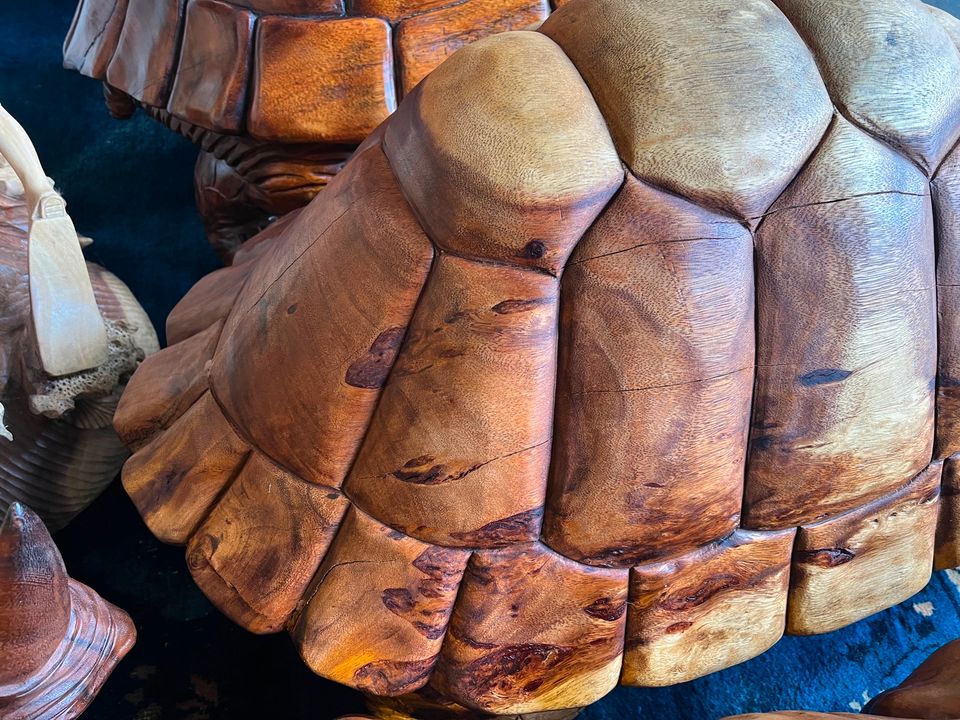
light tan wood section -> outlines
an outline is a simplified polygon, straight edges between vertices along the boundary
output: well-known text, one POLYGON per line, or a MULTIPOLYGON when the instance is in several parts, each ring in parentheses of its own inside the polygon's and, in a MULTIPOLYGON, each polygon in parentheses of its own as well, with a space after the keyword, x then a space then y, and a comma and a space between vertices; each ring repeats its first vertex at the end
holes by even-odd
POLYGON ((941 494, 939 518, 936 537, 936 545, 934 565, 935 569, 960 568, 960 454, 949 457, 944 463, 941 486, 941 494))
POLYGON ((438 257, 360 453, 345 486, 346 493, 366 512, 418 539, 446 546, 494 547, 538 538, 550 456, 555 381, 558 282, 548 275, 524 269, 481 263, 444 254, 438 257))
POLYGON ((252 12, 242 10, 224 0, 192 0, 187 4, 183 40, 178 68, 167 108, 171 112, 192 123, 219 132, 239 132, 243 126, 248 76, 250 72, 252 43, 256 17, 252 12))
POLYGON ((312 142, 360 142, 397 107, 393 79, 392 29, 388 23, 378 18, 342 18, 318 22, 314 19, 268 14, 260 18, 256 31, 254 69, 247 129, 251 136, 264 140, 312 142))
POLYGON ((185 413, 207 389, 206 366, 212 357, 218 341, 222 323, 217 323, 173 347, 169 347, 147 358, 140 366, 122 396, 114 417, 114 427, 123 441, 134 449, 140 447, 185 413))
POLYGON ((780 639, 785 628, 791 554, 795 532, 791 529, 772 532, 738 531, 721 542, 711 544, 675 559, 633 568, 630 575, 630 595, 622 683, 635 686, 665 686, 688 681, 748 660, 765 651, 780 639))
POLYGON ((132 456, 124 466, 122 477, 124 487, 152 532, 162 541, 174 544, 184 544, 207 514, 217 498, 245 461, 250 447, 235 434, 208 391, 189 410, 166 431, 132 456))
POLYGON ((563 276, 555 444, 544 530, 544 542, 565 555, 593 565, 626 567, 664 555, 681 553, 730 534, 738 525, 753 382, 754 340, 753 240, 746 228, 629 177, 620 192, 577 247, 563 276))
POLYGON ((934 211, 937 260, 938 337, 939 345, 937 375, 937 409, 935 455, 942 458, 960 451, 960 150, 954 150, 946 158, 931 182, 931 188, 934 211))
POLYGON ((259 453, 254 452, 214 509, 189 541, 187 555, 189 569, 200 588, 226 615, 247 629, 259 633, 276 632, 282 630, 299 602, 333 539, 340 521, 348 507, 348 500, 335 490, 304 482, 279 468, 259 453))
POLYGON ((960 137, 960 85, 955 81, 960 73, 960 55, 946 31, 920 2, 893 0, 774 0, 812 49, 835 105, 850 120, 896 147, 928 171, 932 171, 960 137))
POLYGON ((832 109, 811 54, 783 15, 767 0, 686 0, 681 3, 663 3, 658 0, 598 0, 570 3, 544 23, 541 30, 560 45, 583 76, 608 123, 620 155, 637 176, 704 205, 747 218, 761 214, 777 198, 815 148, 830 120, 832 109))
POLYGON ((360 444, 405 333, 432 261, 433 251, 399 191, 379 146, 371 146, 352 162, 324 193, 323 200, 308 207, 285 231, 282 245, 268 263, 258 263, 227 324, 211 370, 211 386, 233 421, 244 428, 259 449, 303 479, 339 488, 360 444))
POLYGON ((907 599, 925 586, 931 576, 934 553, 934 538, 937 524, 942 463, 936 462, 922 472, 902 490, 851 512, 799 529, 794 553, 788 611, 787 633, 803 635, 825 633, 857 621, 907 599))
POLYGON ((562 557, 537 543, 474 553, 467 568, 433 683, 442 693, 468 707, 500 715, 580 707, 598 700, 617 684, 621 663, 626 608, 628 571, 590 568, 562 557))
POLYGON ((127 0, 83 0, 78 5, 73 21, 63 46, 63 64, 65 68, 76 70, 88 76, 100 78, 104 77, 117 45, 127 9, 127 0))
POLYGON ((430 72, 460 48, 483 37, 505 31, 526 29, 537 26, 550 14, 549 0, 468 0, 428 13, 421 11, 398 24, 396 36, 396 54, 399 62, 398 73, 398 84, 405 95, 430 72))
POLYGON ((839 117, 818 152, 795 182, 765 217, 757 233, 757 377, 744 507, 744 526, 766 530, 806 523, 850 509, 893 492, 928 465, 932 451, 937 327, 932 213, 925 177, 908 161, 839 117))
POLYGON ((303 659, 317 674, 377 695, 396 696, 418 689, 427 682, 440 649, 469 553, 430 546, 396 532, 351 507, 307 595, 305 605, 292 632, 303 659))
POLYGON ((106 72, 106 79, 108 83, 147 105, 164 107, 168 98, 178 57, 181 29, 181 18, 186 0, 129 0, 124 22, 115 51, 106 72))
POLYGON ((622 181, 622 167, 607 132, 605 123, 580 75, 556 44, 536 32, 511 32, 485 38, 462 49, 414 90, 388 124, 383 142, 393 170, 430 238, 441 247, 457 254, 540 268, 558 274, 572 249, 622 181))

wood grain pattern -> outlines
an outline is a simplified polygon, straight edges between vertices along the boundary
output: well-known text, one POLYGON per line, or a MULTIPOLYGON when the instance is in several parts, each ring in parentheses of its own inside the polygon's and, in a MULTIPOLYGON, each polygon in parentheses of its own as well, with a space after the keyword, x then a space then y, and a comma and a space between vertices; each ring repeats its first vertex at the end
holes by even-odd
POLYGON ((690 550, 728 535, 737 527, 741 502, 749 408, 753 389, 753 239, 742 226, 645 185, 630 176, 614 201, 580 242, 563 276, 556 439, 544 531, 545 542, 565 555, 589 564, 626 567, 664 555, 690 550))
POLYGON ((251 136, 262 140, 279 141, 294 139, 304 142, 359 142, 396 108, 396 100, 392 79, 391 26, 380 18, 345 18, 316 22, 310 19, 276 15, 261 17, 256 31, 254 71, 247 128, 251 136))
POLYGON ((951 457, 944 461, 941 488, 941 495, 939 517, 937 528, 934 566, 936 570, 960 567, 960 454, 951 457))
POLYGON ((557 282, 553 277, 527 270, 484 264, 443 254, 436 261, 361 450, 344 489, 357 506, 386 523, 424 541, 452 547, 494 547, 538 538, 549 462, 556 362, 557 282))
POLYGON ((339 488, 353 460, 401 342, 432 261, 433 250, 400 194, 379 146, 371 146, 325 191, 325 202, 307 207, 296 226, 290 226, 272 263, 257 267, 227 324, 211 369, 210 381, 215 394, 233 421, 243 427, 260 450, 304 479, 339 488), (263 414, 263 398, 285 412, 263 414), (290 343, 293 336, 312 338, 309 343, 290 343), (276 372, 276 357, 284 357, 283 372, 276 372))
POLYGON ((925 586, 931 576, 934 551, 934 538, 937 522, 942 462, 932 464, 899 492, 842 515, 799 528, 794 553, 786 632, 803 635, 829 632, 887 608, 910 597, 925 586))
POLYGON ((849 120, 893 145, 930 173, 960 137, 960 86, 955 82, 960 70, 960 54, 941 25, 916 2, 903 3, 898 0, 856 0, 838 3, 827 0, 773 0, 812 49, 825 82, 838 108, 849 120))
POLYGON ((578 73, 556 45, 538 33, 512 32, 486 38, 462 49, 414 90, 387 126, 383 145, 397 178, 429 237, 441 248, 457 254, 544 269, 556 275, 576 243, 619 186, 624 176, 603 120, 578 73), (448 101, 452 95, 459 99, 455 105, 448 101))
POLYGON ((190 122, 220 132, 237 132, 242 129, 248 77, 250 71, 252 43, 256 17, 253 13, 240 11, 233 4, 217 0, 193 0, 187 5, 181 54, 168 105, 169 111, 190 122))
POLYGON ((946 158, 930 183, 935 222, 937 299, 938 303, 938 345, 936 437, 934 452, 936 456, 942 458, 960 451, 960 151, 954 150, 946 158))
POLYGON ((395 696, 416 690, 426 684, 440 649, 469 553, 427 545, 384 526, 352 507, 307 595, 305 604, 292 632, 303 659, 317 674, 378 695, 395 696))
POLYGON ((630 573, 630 605, 628 613, 622 682, 628 686, 662 686, 685 682, 745 661, 765 651, 780 639, 785 628, 791 553, 795 532, 791 529, 767 533, 740 530, 723 540, 674 559, 633 568, 630 573))
POLYGON ((430 72, 455 52, 470 43, 494 33, 536 27, 550 14, 549 0, 467 0, 426 14, 423 11, 397 24, 396 53, 399 63, 398 84, 405 96, 430 72))
POLYGON ((128 615, 102 599, 88 587, 68 577, 61 556, 43 523, 35 513, 19 503, 12 503, 6 512, 0 531, 0 712, 5 720, 34 720, 38 718, 70 718, 78 716, 86 709, 116 665, 135 643, 136 630, 128 615))
POLYGON ((122 479, 125 488, 150 529, 162 541, 174 544, 184 544, 207 514, 227 484, 241 468, 250 451, 249 446, 239 438, 224 418, 208 391, 163 434, 157 437, 128 460, 123 469, 122 479))
POLYGON ((260 633, 281 631, 299 602, 331 542, 348 505, 347 498, 331 488, 306 483, 274 465, 260 453, 254 452, 209 516, 192 536, 188 545, 187 558, 191 574, 210 599, 227 615, 249 630, 260 633))
POLYGON ((76 70, 85 75, 100 78, 104 77, 117 45, 127 9, 127 0, 81 0, 78 6, 63 46, 63 64, 65 68, 76 70))
POLYGON ((475 552, 467 567, 433 682, 439 690, 467 707, 501 715, 579 707, 594 702, 615 686, 620 672, 627 597, 627 571, 590 568, 561 557, 538 543, 475 552))
POLYGON ((699 204, 747 218, 759 215, 777 198, 812 151, 829 123, 832 109, 809 51, 783 16, 766 0, 694 0, 669 6, 654 0, 592 0, 590 12, 577 12, 584 5, 550 16, 541 30, 559 44, 583 76, 606 119, 620 155, 638 178, 680 194, 699 204))
POLYGON ((926 660, 898 686, 879 695, 871 701, 865 711, 877 715, 908 718, 960 718, 960 640, 955 640, 940 648, 926 660))
POLYGON ((163 107, 169 95, 177 60, 180 43, 181 20, 186 0, 128 0, 128 7, 115 51, 106 72, 106 81, 115 88, 119 88, 137 100, 148 105, 163 107))
POLYGON ((843 511, 893 492, 928 465, 932 453, 936 346, 936 309, 932 216, 926 180, 913 165, 839 117, 818 152, 786 193, 773 205, 757 232, 757 379, 744 505, 744 526, 763 530, 800 524, 843 511))

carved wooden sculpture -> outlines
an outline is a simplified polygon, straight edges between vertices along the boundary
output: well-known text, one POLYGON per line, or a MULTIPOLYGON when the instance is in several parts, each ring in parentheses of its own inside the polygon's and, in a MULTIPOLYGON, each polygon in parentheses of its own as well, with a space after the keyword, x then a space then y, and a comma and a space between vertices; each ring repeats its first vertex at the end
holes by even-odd
POLYGON ((115 425, 137 452, 124 469, 124 484, 152 531, 165 542, 186 544, 189 569, 208 596, 231 617, 256 633, 288 630, 313 671, 377 696, 381 711, 436 700, 504 716, 591 704, 619 682, 652 686, 681 682, 754 657, 783 635, 828 632, 905 599, 927 583, 934 561, 950 563, 960 549, 958 514, 960 315, 960 149, 960 22, 917 3, 898 0, 697 0, 668 4, 645 0, 574 0, 553 13, 538 32, 503 33, 461 49, 414 89, 312 204, 276 223, 187 295, 167 320, 171 346, 140 366, 121 401, 115 425))
MULTIPOLYGON (((18 162, 19 173, 0 158, 0 513, 14 500, 26 502, 38 512, 53 530, 63 526, 84 508, 114 479, 128 453, 112 428, 112 418, 124 383, 143 357, 159 349, 156 335, 148 317, 126 286, 109 272, 83 261, 76 232, 63 208, 63 203, 40 168, 31 145, 28 173, 18 162), (81 346, 82 334, 75 329, 91 326, 74 322, 76 315, 64 311, 79 307, 86 313, 83 303, 74 302, 89 292, 97 322, 105 330, 103 353, 70 353, 81 346), (41 243, 53 239, 55 248, 74 243, 76 252, 61 258, 67 270, 61 273, 54 256, 37 250, 38 226, 42 227, 41 243), (20 176, 41 189, 46 204, 63 212, 49 219, 37 219, 41 193, 26 191, 20 176), (50 335, 53 355, 43 353, 34 324, 37 319, 50 335), (82 279, 86 287, 76 294, 72 280, 82 279), (64 359, 76 372, 61 374, 64 359), (52 221, 60 226, 50 233, 46 224, 52 221)), ((0 152, 10 149, 13 144, 0 107, 0 152)))
POLYGON ((64 46, 64 66, 104 81, 108 106, 115 117, 129 117, 137 105, 202 147, 195 174, 197 201, 211 242, 225 258, 273 217, 306 204, 342 166, 350 151, 396 108, 397 102, 442 60, 467 43, 498 31, 535 26, 550 13, 549 0, 166 0, 81 0, 64 46))
POLYGON ((136 630, 128 615, 104 600, 88 587, 68 577, 59 552, 39 517, 19 503, 12 503, 0 528, 0 716, 7 720, 65 720, 79 716, 86 709, 118 662, 135 643, 136 630))

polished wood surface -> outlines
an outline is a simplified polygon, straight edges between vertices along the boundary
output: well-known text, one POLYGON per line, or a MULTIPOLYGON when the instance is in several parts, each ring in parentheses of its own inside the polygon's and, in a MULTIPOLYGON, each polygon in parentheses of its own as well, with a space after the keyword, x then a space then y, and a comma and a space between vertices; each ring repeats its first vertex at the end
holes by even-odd
POLYGON ((313 671, 369 693, 383 718, 418 707, 504 715, 564 711, 593 701, 615 684, 668 685, 710 673, 761 653, 784 633, 829 632, 907 598, 957 552, 957 515, 949 369, 955 361, 947 298, 953 250, 951 149, 960 138, 960 113, 942 79, 960 59, 949 24, 917 3, 855 2, 825 25, 820 4, 701 0, 666 7, 651 0, 570 0, 535 31, 510 32, 468 44, 418 84, 312 204, 267 229, 226 268, 197 285, 170 316, 172 346, 137 370, 115 424, 139 451, 127 464, 123 480, 149 525, 164 539, 188 545, 188 561, 202 588, 230 616, 257 633, 287 629, 313 671))
POLYGON ((42 718, 74 719, 85 710, 117 664, 135 643, 136 630, 128 615, 99 597, 93 590, 68 577, 61 556, 42 521, 34 512, 19 503, 12 503, 6 512, 0 530, 0 714, 6 720, 38 720, 42 718))

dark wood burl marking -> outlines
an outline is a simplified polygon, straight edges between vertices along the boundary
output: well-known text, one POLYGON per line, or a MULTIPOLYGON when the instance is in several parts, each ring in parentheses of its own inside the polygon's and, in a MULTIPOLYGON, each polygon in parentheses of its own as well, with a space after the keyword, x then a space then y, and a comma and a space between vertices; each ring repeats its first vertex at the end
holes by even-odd
POLYGON ((842 512, 895 492, 926 466, 932 452, 937 325, 932 216, 927 181, 912 163, 838 116, 820 148, 798 178, 766 214, 757 232, 757 378, 744 504, 744 526, 759 529, 790 527, 842 512))
POLYGON ((345 486, 346 493, 366 512, 420 539, 445 546, 490 547, 534 540, 538 535, 550 453, 556 362, 557 280, 545 274, 442 255, 436 261, 359 455, 345 486))
MULTIPOLYGON (((364 356, 356 360, 348 367, 345 379, 349 385, 360 388, 375 389, 382 388, 386 381, 400 347, 406 329, 402 327, 394 327, 386 330, 378 336, 364 356)), ((293 305, 294 313, 298 306, 293 305)))
POLYGON ((753 241, 748 230, 727 218, 647 186, 630 176, 614 201, 579 244, 563 276, 555 444, 544 530, 545 542, 567 556, 592 565, 626 567, 667 554, 683 552, 728 535, 737 527, 741 503, 754 359, 753 241))
POLYGON ((787 630, 792 634, 819 634, 842 627, 906 599, 921 589, 928 581, 932 571, 939 504, 942 462, 935 462, 899 491, 857 509, 799 529, 792 564, 787 630))
POLYGON ((632 568, 630 578, 630 595, 622 682, 629 685, 662 686, 688 681, 747 660, 765 651, 781 638, 785 624, 791 553, 795 531, 791 529, 775 532, 755 532, 739 530, 727 538, 673 559, 632 568))
POLYGON ((417 689, 427 681, 440 648, 469 553, 431 546, 392 530, 351 507, 305 598, 305 604, 291 632, 305 661, 318 674, 356 688, 384 695, 399 695, 417 689))
POLYGON ((535 543, 475 553, 469 564, 435 674, 434 687, 466 706, 498 715, 584 706, 596 700, 616 685, 620 670, 627 595, 627 571, 589 568, 558 555, 542 545, 535 543))

